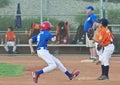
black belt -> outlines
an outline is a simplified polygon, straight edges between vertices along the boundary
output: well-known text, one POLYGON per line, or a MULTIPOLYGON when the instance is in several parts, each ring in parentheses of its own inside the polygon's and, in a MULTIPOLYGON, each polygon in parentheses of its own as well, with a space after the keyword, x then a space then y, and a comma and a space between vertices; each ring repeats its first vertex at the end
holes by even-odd
POLYGON ((47 51, 47 47, 38 47, 37 50, 46 49, 47 51))

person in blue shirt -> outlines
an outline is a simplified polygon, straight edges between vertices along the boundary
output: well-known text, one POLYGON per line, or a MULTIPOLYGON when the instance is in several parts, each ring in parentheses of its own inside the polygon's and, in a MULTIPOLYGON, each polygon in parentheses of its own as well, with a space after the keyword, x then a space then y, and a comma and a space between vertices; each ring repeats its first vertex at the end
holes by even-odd
POLYGON ((96 54, 95 45, 94 41, 88 38, 88 34, 87 34, 90 28, 91 29, 95 29, 95 28, 97 25, 97 18, 95 14, 93 13, 94 9, 93 6, 87 6, 86 8, 86 12, 88 15, 88 16, 85 21, 84 24, 84 32, 86 32, 86 47, 89 47, 90 49, 90 59, 95 60, 96 60, 96 54))
POLYGON ((48 65, 49 66, 43 67, 45 68, 39 70, 35 72, 32 72, 33 81, 36 83, 38 82, 38 79, 41 74, 49 72, 53 70, 58 67, 59 69, 67 75, 70 80, 71 80, 79 75, 79 71, 75 71, 71 73, 72 72, 69 72, 66 68, 61 62, 60 60, 55 57, 51 54, 49 53, 48 48, 48 42, 49 40, 54 42, 55 40, 56 42, 56 36, 50 33, 50 31, 52 27, 51 23, 47 21, 46 21, 42 23, 40 27, 41 28, 41 32, 37 35, 34 36, 30 39, 29 40, 30 49, 32 54, 36 53, 35 52, 33 48, 32 43, 37 42, 37 55, 45 61, 48 65))

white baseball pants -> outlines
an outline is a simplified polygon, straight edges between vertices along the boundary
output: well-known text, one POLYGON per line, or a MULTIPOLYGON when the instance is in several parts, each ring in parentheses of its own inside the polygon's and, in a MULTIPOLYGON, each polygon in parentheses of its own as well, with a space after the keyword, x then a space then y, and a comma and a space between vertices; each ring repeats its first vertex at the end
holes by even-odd
POLYGON ((103 51, 101 55, 100 56, 101 64, 105 66, 107 66, 111 63, 109 63, 111 56, 113 53, 115 48, 113 44, 108 44, 110 45, 105 46, 103 51))
POLYGON ((13 46, 13 50, 11 51, 15 52, 16 50, 16 46, 14 41, 10 41, 6 43, 5 47, 4 47, 7 52, 9 51, 8 45, 9 46, 13 46))
POLYGON ((67 70, 63 64, 62 64, 60 60, 55 57, 51 54, 50 55, 49 51, 41 47, 41 48, 42 49, 38 50, 37 51, 38 56, 44 60, 48 65, 47 67, 43 68, 43 71, 44 73, 49 72, 53 70, 58 67, 61 71, 65 73, 67 70))

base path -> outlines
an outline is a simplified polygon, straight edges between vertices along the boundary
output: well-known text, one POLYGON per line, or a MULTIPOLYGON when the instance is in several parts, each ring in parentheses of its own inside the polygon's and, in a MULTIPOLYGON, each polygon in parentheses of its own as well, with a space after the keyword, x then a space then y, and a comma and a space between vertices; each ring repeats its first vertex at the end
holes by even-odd
MULTIPOLYGON (((116 57, 113 56, 111 59, 110 73, 110 78, 109 80, 105 80, 101 81, 97 80, 97 78, 101 73, 100 65, 96 65, 95 62, 81 62, 81 60, 89 59, 87 58, 90 56, 86 55, 72 55, 64 54, 66 55, 61 54, 63 55, 56 55, 62 62, 70 71, 76 70, 76 69, 80 71, 80 75, 76 78, 71 81, 60 71, 57 69, 49 73, 43 74, 40 77, 37 85, 119 85, 120 81, 120 56, 116 57)), ((23 71, 23 76, 13 77, 0 77, 0 85, 34 85, 34 83, 32 79, 31 72, 34 71, 38 70, 46 66, 46 63, 42 60, 36 56, 0 56, 0 63, 2 62, 11 63, 17 65, 22 65, 26 66, 26 68, 24 72, 23 71)))

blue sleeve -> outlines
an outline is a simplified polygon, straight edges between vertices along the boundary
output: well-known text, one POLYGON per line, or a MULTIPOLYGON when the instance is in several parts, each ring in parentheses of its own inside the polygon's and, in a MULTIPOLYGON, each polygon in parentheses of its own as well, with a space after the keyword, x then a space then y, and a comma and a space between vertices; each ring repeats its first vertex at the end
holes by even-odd
POLYGON ((55 36, 53 34, 49 33, 48 40, 50 40, 55 36))
POLYGON ((31 38, 33 42, 37 42, 37 36, 39 35, 36 35, 31 38))
POLYGON ((97 22, 97 17, 94 15, 92 15, 91 19, 92 23, 97 22))

